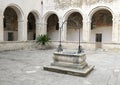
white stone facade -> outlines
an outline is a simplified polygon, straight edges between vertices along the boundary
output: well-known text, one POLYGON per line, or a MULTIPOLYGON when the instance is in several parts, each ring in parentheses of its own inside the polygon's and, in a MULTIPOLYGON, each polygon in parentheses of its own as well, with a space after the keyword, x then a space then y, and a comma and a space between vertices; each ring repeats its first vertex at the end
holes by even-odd
POLYGON ((30 12, 31 13, 34 15, 36 22, 36 36, 40 35, 41 34, 48 34, 50 35, 52 40, 51 40, 56 46, 55 42, 56 43, 58 44, 59 38, 59 31, 60 29, 50 34, 47 30, 48 28, 48 19, 51 15, 55 14, 58 18, 59 27, 61 27, 63 23, 62 32, 62 38, 63 46, 71 48, 75 48, 77 46, 78 42, 77 38, 79 37, 78 31, 80 31, 78 29, 74 31, 75 30, 70 31, 67 27, 67 22, 66 22, 63 24, 64 21, 68 19, 68 18, 71 14, 76 12, 80 14, 82 17, 82 29, 80 30, 81 46, 82 44, 83 48, 90 49, 95 49, 96 47, 96 34, 99 33, 97 34, 101 33, 102 35, 101 48, 106 49, 120 49, 120 9, 120 0, 34 0, 36 1, 30 0, 0 0, 0 42, 5 42, 4 39, 4 37, 8 37, 4 34, 7 32, 4 32, 4 25, 3 27, 4 21, 3 23, 5 9, 8 7, 12 8, 16 13, 18 18, 18 32, 16 36, 19 37, 15 39, 17 39, 17 42, 22 41, 28 41, 27 36, 28 38, 28 35, 27 30, 28 32, 27 26, 27 22, 28 22, 27 18, 30 12), (105 10, 110 12, 112 16, 112 26, 110 26, 104 27, 106 26, 95 28, 97 29, 91 29, 92 18, 94 14, 101 10, 105 10))

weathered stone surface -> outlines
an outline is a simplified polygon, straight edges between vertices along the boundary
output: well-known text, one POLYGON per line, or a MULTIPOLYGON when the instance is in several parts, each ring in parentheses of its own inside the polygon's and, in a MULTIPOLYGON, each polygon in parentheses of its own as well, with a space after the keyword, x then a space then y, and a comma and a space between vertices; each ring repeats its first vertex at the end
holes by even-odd
POLYGON ((10 51, 15 50, 28 49, 32 49, 36 48, 36 44, 35 41, 27 41, 29 42, 25 41, 27 42, 22 41, 24 42, 20 41, 22 42, 17 41, 11 42, 13 41, 9 42, 5 41, 7 42, 0 42, 0 51, 10 51))
POLYGON ((53 58, 54 62, 50 65, 57 66, 64 67, 77 69, 81 69, 88 65, 86 62, 86 54, 82 53, 80 54, 69 52, 64 52, 58 53, 60 52, 55 52, 53 58))
MULTIPOLYGON (((28 20, 27 20, 29 13, 33 13, 34 16, 36 20, 36 36, 38 36, 40 34, 48 34, 47 27, 48 22, 47 21, 48 19, 52 14, 57 16, 58 19, 54 26, 50 26, 52 27, 49 29, 53 32, 50 33, 50 36, 54 39, 51 41, 55 42, 59 40, 59 30, 57 30, 55 29, 57 25, 59 22, 59 27, 61 27, 63 21, 67 20, 72 13, 74 14, 75 13, 76 15, 76 12, 81 15, 82 18, 80 22, 82 22, 83 25, 80 31, 80 40, 83 44, 84 47, 87 48, 91 49, 93 47, 95 50, 95 38, 96 33, 101 33, 103 34, 102 41, 102 48, 113 49, 120 49, 120 46, 114 44, 120 43, 120 34, 119 30, 120 26, 119 18, 120 14, 120 5, 119 7, 120 0, 43 0, 37 0, 34 2, 31 0, 0 0, 0 42, 4 42, 5 35, 3 25, 4 25, 3 20, 5 18, 4 13, 6 8, 8 7, 13 8, 13 9, 16 13, 18 18, 18 26, 16 31, 18 31, 18 39, 20 41, 27 41, 27 35, 28 37, 29 33, 27 33, 27 24, 28 20), (108 11, 111 13, 112 19, 111 17, 112 22, 112 26, 108 27, 105 26, 94 29, 94 31, 92 30, 91 29, 92 18, 94 14, 101 10, 108 11), (52 29, 56 30, 54 32, 51 29, 52 29), (26 4, 27 2, 27 6, 26 4), (27 7, 27 11, 26 9, 27 7)), ((67 30, 69 29, 67 25, 67 23, 66 22, 63 26, 62 33, 62 41, 66 44, 71 48, 75 47, 76 45, 71 46, 71 43, 74 44, 78 43, 78 30, 67 30)), ((103 14, 102 15, 101 14, 102 18, 104 17, 103 21, 107 20, 103 14)), ((13 46, 12 44, 11 48, 7 44, 8 48, 13 49, 12 46, 13 46)), ((0 51, 3 48, 0 44, 1 48, 0 51)), ((54 22, 54 18, 53 21, 49 21, 52 22, 54 22)), ((15 36, 16 38, 17 36, 17 35, 15 36)), ((77 18, 78 19, 79 15, 77 18)), ((100 20, 95 20, 98 21, 100 20)))
POLYGON ((51 85, 52 82, 52 85, 75 85, 73 84, 78 85, 119 85, 120 83, 120 52, 106 51, 85 51, 87 56, 87 62, 91 65, 95 65, 95 69, 87 76, 85 78, 81 77, 74 76, 61 74, 45 71, 44 72, 43 67, 44 65, 48 65, 52 62, 52 58, 53 52, 56 50, 23 50, 19 51, 1 52, 0 55, 0 85, 27 85, 25 84, 34 85, 51 85))
POLYGON ((44 70, 49 71, 60 73, 62 73, 76 76, 80 76, 85 77, 86 76, 93 70, 94 66, 87 66, 81 69, 78 69, 74 68, 73 70, 72 66, 68 68, 61 65, 62 66, 57 65, 53 66, 55 65, 51 66, 46 66, 45 65, 44 70))
POLYGON ((86 54, 85 53, 81 53, 79 54, 75 52, 71 52, 67 51, 69 52, 55 52, 53 56, 53 63, 51 63, 51 66, 47 66, 43 67, 44 70, 56 72, 61 73, 69 74, 79 76, 86 76, 87 75, 93 70, 94 66, 89 66, 86 61, 86 54))
POLYGON ((64 8, 68 6, 70 6, 77 7, 75 6, 80 7, 83 5, 90 5, 101 2, 105 3, 109 3, 113 1, 114 0, 54 0, 54 1, 56 5, 56 7, 60 8, 64 8))

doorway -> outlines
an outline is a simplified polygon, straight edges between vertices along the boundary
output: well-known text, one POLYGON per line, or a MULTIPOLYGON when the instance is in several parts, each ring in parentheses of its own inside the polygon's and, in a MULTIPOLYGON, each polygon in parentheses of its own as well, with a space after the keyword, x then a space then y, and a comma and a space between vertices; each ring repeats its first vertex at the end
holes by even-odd
POLYGON ((14 39, 14 37, 13 32, 8 32, 8 41, 13 41, 14 39))
POLYGON ((96 49, 101 48, 102 48, 102 33, 97 33, 96 36, 96 49))

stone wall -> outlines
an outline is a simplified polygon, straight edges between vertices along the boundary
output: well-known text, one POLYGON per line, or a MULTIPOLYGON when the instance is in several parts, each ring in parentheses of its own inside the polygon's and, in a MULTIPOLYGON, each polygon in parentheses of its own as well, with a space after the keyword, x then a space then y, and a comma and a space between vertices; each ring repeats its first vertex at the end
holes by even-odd
MULTIPOLYGON (((13 41, 15 42, 0 42, 0 52, 3 51, 10 51, 19 50, 23 50, 27 49, 32 50, 37 49, 42 50, 41 48, 39 49, 39 46, 34 42, 36 41, 29 41, 23 42, 19 42, 13 41)), ((115 51, 120 51, 120 44, 112 43, 106 43, 102 44, 103 49, 102 50, 106 51, 110 50, 115 51)), ((62 46, 64 50, 66 49, 73 50, 77 50, 78 48, 78 42, 64 42, 63 41, 62 46)), ((85 50, 96 50, 95 43, 83 43, 85 42, 81 43, 82 49, 85 50)), ((48 49, 54 49, 52 48, 56 49, 57 49, 57 48, 59 44, 59 42, 50 42, 48 46, 49 46, 48 49)))
MULTIPOLYGON (((61 27, 63 23, 62 36, 62 38, 63 46, 67 48, 76 48, 77 46, 78 41, 74 41, 75 40, 69 41, 67 40, 68 36, 67 34, 68 32, 67 27, 67 23, 65 23, 63 24, 64 21, 68 19, 68 18, 71 14, 76 12, 80 13, 83 18, 82 20, 83 26, 81 36, 82 41, 81 45, 86 49, 95 49, 95 42, 93 42, 89 41, 91 40, 91 34, 94 37, 92 34, 91 29, 92 16, 98 11, 101 10, 105 10, 109 11, 112 15, 112 25, 110 28, 110 33, 109 30, 104 29, 104 34, 107 33, 107 37, 105 37, 107 41, 102 43, 102 48, 105 49, 114 49, 118 48, 119 50, 120 38, 120 21, 119 23, 120 17, 120 5, 119 7, 120 0, 78 0, 37 0, 33 2, 33 0, 0 0, 0 50, 22 49, 30 46, 34 44, 30 42, 27 42, 27 18, 29 14, 30 13, 32 12, 35 17, 36 21, 36 36, 42 34, 48 34, 47 31, 47 20, 50 15, 55 14, 56 14, 59 20, 58 19, 59 27, 61 27), (14 9, 18 17, 18 41, 14 42, 8 42, 4 41, 4 33, 3 26, 4 12, 7 7, 10 7, 14 9), (109 37, 110 35, 111 37, 110 39, 109 37)), ((79 34, 75 35, 76 33, 72 35, 71 34, 70 37, 71 40, 71 36, 75 38, 77 40, 79 34)), ((53 46, 57 47, 58 46, 58 42, 53 42, 53 46)), ((59 30, 58 31, 53 37, 53 39, 56 39, 56 34, 58 34, 59 30)), ((92 33, 97 33, 96 31, 92 33)), ((56 41, 58 40, 53 40, 56 41)))
POLYGON ((31 41, 21 42, 13 41, 15 42, 11 41, 13 42, 9 42, 5 41, 7 42, 0 42, 0 51, 8 51, 17 50, 30 49, 35 49, 36 45, 35 41, 31 41))
MULTIPOLYGON (((102 46, 103 49, 100 50, 106 51, 110 50, 115 51, 120 51, 120 44, 112 43, 106 43, 102 44, 102 46)), ((78 42, 63 42, 62 45, 63 49, 76 50, 78 49, 78 42)), ((83 50, 97 50, 95 44, 96 43, 87 43, 84 42, 80 43, 80 44, 83 50)), ((52 48, 53 46, 56 50, 59 44, 58 42, 52 42, 51 44, 52 48)))

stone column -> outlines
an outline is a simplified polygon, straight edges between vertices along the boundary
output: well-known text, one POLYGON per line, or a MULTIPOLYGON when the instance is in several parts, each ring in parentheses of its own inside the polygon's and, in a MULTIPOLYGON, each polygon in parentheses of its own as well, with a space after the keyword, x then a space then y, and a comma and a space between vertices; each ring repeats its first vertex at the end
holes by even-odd
POLYGON ((91 30, 91 20, 87 18, 83 18, 83 42, 90 42, 91 30))
POLYGON ((119 17, 118 24, 118 41, 120 44, 120 19, 119 17))
POLYGON ((3 12, 4 10, 3 9, 4 5, 2 1, 3 0, 0 0, 0 42, 3 42, 4 40, 4 30, 3 23, 4 25, 3 21, 4 17, 3 12))
POLYGON ((0 12, 0 42, 4 41, 4 32, 3 21, 4 15, 3 17, 2 12, 0 12))
POLYGON ((62 34, 61 32, 62 41, 67 41, 67 22, 66 20, 64 24, 63 25, 64 20, 63 22, 62 18, 59 22, 59 26, 61 27, 63 23, 62 32, 61 30, 62 34))
POLYGON ((64 29, 62 23, 63 25, 63 21, 62 18, 59 18, 59 34, 58 38, 59 36, 58 40, 60 40, 60 29, 61 31, 61 41, 64 41, 64 35, 65 37, 64 33, 64 29))
POLYGON ((36 38, 37 36, 42 34, 41 31, 42 31, 41 28, 41 23, 40 22, 36 22, 36 38))
POLYGON ((41 23, 41 34, 47 34, 47 23, 41 23))
POLYGON ((18 41, 27 41, 27 19, 26 21, 22 20, 18 20, 18 41))
POLYGON ((112 33, 112 42, 114 43, 118 43, 119 41, 119 20, 117 19, 120 19, 116 16, 114 16, 113 20, 112 33))

